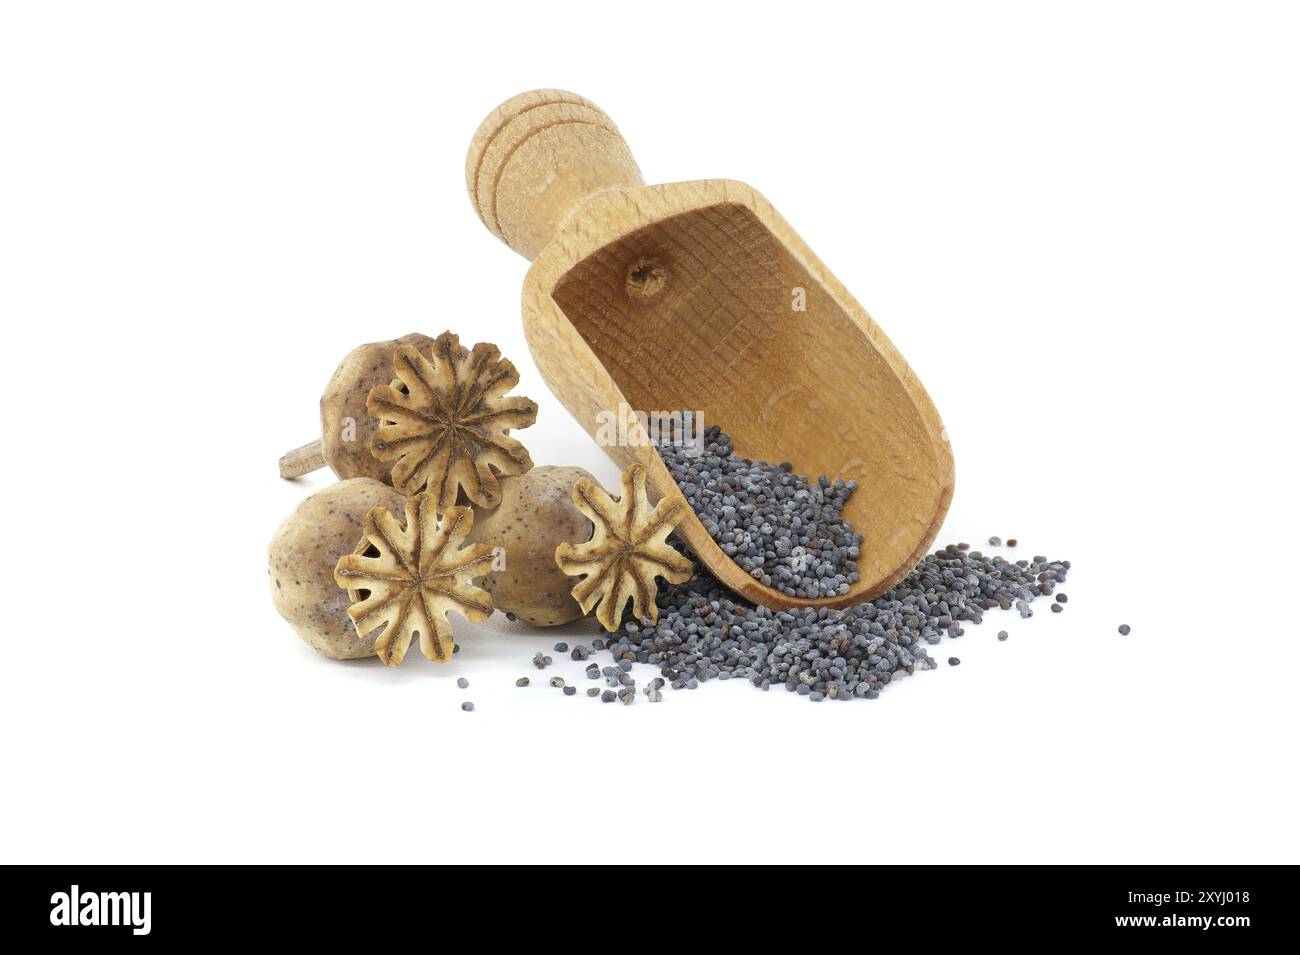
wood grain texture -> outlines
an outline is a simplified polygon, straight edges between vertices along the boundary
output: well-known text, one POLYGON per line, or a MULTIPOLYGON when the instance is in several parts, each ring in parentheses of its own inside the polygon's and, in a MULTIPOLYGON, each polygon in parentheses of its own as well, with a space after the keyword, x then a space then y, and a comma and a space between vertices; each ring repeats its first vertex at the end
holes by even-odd
MULTIPOLYGON (((858 582, 846 596, 816 600, 795 599, 756 581, 726 556, 692 513, 678 529, 696 555, 724 584, 746 598, 773 608, 852 605, 887 591, 923 557, 938 532, 953 493, 954 465, 942 422, 919 380, 877 325, 763 197, 744 183, 721 179, 646 187, 616 127, 587 100, 561 91, 538 91, 510 100, 485 120, 471 147, 466 171, 473 201, 491 231, 533 261, 523 286, 523 319, 531 352, 550 389, 594 438, 611 414, 647 413, 694 409, 732 435, 736 451, 750 458, 792 462, 799 473, 858 481, 843 515, 864 535, 858 582), (545 127, 543 116, 583 118, 545 127), (803 311, 792 308, 802 288, 803 311)), ((656 496, 681 495, 654 447, 611 445, 605 449, 621 467, 641 462, 656 496)))
POLYGON ((472 140, 466 163, 467 188, 480 218, 492 233, 530 260, 536 256, 573 210, 599 191, 644 185, 639 169, 619 131, 602 111, 580 96, 560 90, 537 90, 510 99, 486 118, 472 140))

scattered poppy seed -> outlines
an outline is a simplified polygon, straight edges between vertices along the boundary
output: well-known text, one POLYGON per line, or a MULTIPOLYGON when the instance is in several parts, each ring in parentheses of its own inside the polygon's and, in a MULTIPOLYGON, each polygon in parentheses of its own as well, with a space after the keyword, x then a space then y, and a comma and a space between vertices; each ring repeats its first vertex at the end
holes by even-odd
POLYGON ((1063 611, 1064 608, 1062 604, 1053 602, 1051 605, 1051 611, 1055 613, 1059 613, 1063 611))
POLYGON ((474 703, 466 701, 461 704, 461 710, 468 712, 473 711, 475 707, 474 703))
POLYGON ((1010 548, 1012 547, 1016 547, 1018 542, 1017 539, 1011 538, 1006 541, 1006 546, 1010 548))
POLYGON ((567 685, 563 687, 563 692, 565 696, 571 696, 576 694, 576 687, 567 685))
POLYGON ((614 690, 608 689, 601 694, 601 701, 605 703, 615 702, 616 697, 614 690))
POLYGON ((559 688, 564 686, 565 682, 563 678, 559 676, 555 676, 550 679, 549 683, 551 687, 559 688))
POLYGON ((564 642, 560 642, 555 644, 553 648, 555 652, 560 653, 564 653, 569 651, 568 644, 564 642))
POLYGON ((955 657, 949 657, 947 662, 951 666, 958 666, 961 662, 959 658, 955 657))
POLYGON ((468 688, 469 682, 466 678, 462 677, 457 679, 457 686, 462 689, 468 688))
POLYGON ((528 677, 522 677, 517 679, 515 683, 516 687, 525 687, 529 686, 530 682, 528 677))
POLYGON ((591 687, 586 690, 586 695, 589 697, 594 697, 600 694, 600 691, 598 687, 591 687))
POLYGON ((1003 630, 998 632, 997 637, 998 641, 1004 641, 1008 639, 1009 635, 1007 631, 1003 630))
POLYGON ((1119 626, 1118 631, 1121 635, 1128 635, 1131 631, 1130 625, 1124 624, 1119 626))
POLYGON ((743 601, 701 569, 687 583, 661 590, 656 597, 660 617, 655 625, 624 627, 611 638, 608 649, 618 661, 630 654, 636 661, 657 667, 673 689, 687 689, 717 678, 745 679, 761 691, 777 684, 801 696, 821 693, 826 700, 875 699, 890 680, 936 666, 925 650, 948 633, 982 621, 987 610, 1016 608, 1023 617, 1033 614, 1029 604, 1040 595, 1037 576, 1046 572, 1063 581, 1069 571, 1066 561, 1012 561, 948 546, 928 555, 890 592, 869 602, 839 610, 798 608, 776 612, 743 601))
POLYGON ((1059 593, 1061 594, 1057 594, 1055 598, 1056 602, 1064 604, 1068 602, 1068 595, 1064 593, 1059 593))
POLYGON ((993 536, 988 539, 989 546, 1002 546, 1002 541, 998 536, 993 536))

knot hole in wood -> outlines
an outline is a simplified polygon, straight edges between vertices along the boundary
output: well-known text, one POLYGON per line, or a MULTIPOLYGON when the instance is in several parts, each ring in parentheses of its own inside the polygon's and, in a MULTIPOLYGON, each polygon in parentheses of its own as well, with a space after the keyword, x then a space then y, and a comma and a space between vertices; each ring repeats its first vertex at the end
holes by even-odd
POLYGON ((635 303, 646 303, 660 295, 668 285, 670 273, 657 259, 642 257, 633 261, 629 266, 626 273, 626 289, 629 299, 635 303))

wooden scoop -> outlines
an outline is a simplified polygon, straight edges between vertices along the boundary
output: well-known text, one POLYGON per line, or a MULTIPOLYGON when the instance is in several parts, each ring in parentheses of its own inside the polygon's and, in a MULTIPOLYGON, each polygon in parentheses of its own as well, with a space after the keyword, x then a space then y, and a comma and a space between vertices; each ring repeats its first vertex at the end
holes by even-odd
POLYGON ((467 187, 479 216, 491 232, 533 263, 522 284, 523 321, 532 356, 553 393, 621 467, 641 462, 657 496, 681 495, 655 447, 609 441, 613 418, 636 435, 636 412, 702 411, 705 420, 732 435, 735 451, 751 459, 792 463, 797 473, 858 481, 843 514, 864 537, 858 564, 860 579, 846 595, 814 600, 794 598, 758 582, 724 553, 692 512, 678 530, 704 565, 732 591, 770 608, 853 605, 887 591, 913 568, 935 538, 953 493, 954 463, 940 418, 920 382, 881 330, 762 195, 740 181, 712 180, 647 186, 623 137, 606 114, 581 96, 558 90, 538 90, 511 98, 486 117, 472 140, 466 163, 467 187))

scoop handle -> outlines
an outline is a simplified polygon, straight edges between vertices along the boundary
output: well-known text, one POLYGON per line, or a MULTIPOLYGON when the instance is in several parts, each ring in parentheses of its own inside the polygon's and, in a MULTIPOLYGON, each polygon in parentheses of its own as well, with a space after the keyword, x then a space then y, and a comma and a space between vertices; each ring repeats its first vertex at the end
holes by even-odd
POLYGON ((466 185, 478 215, 491 232, 516 251, 532 261, 572 213, 595 196, 608 191, 645 185, 639 169, 619 130, 604 112, 582 96, 561 90, 541 89, 517 95, 499 106, 485 118, 471 141, 466 162, 466 185))

